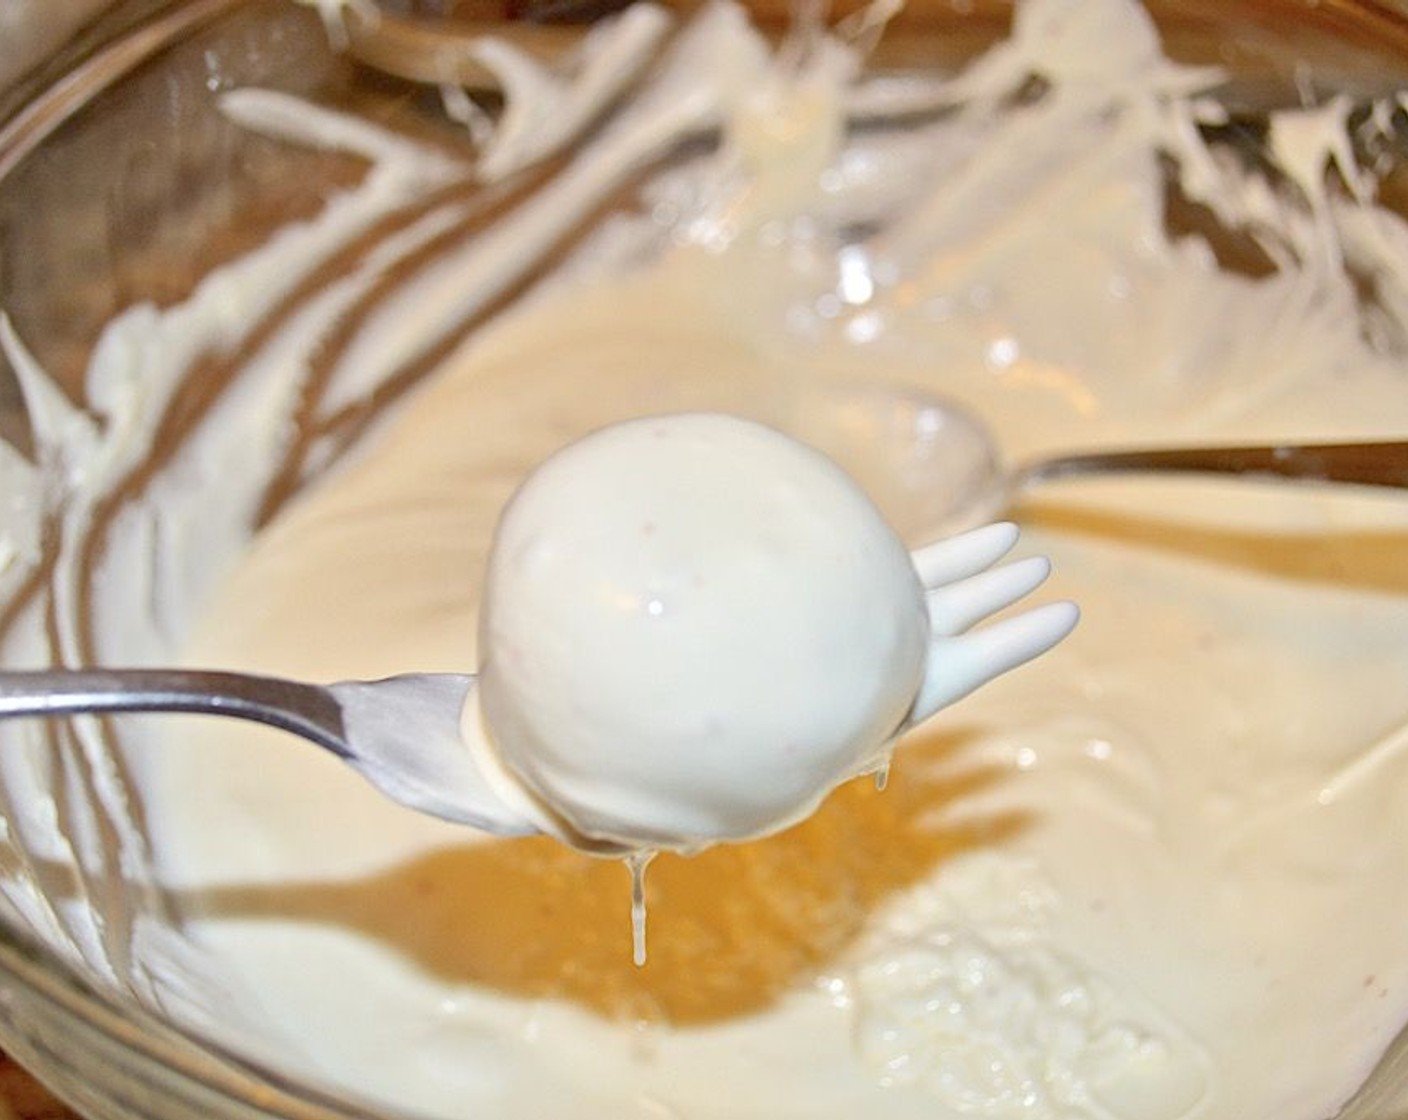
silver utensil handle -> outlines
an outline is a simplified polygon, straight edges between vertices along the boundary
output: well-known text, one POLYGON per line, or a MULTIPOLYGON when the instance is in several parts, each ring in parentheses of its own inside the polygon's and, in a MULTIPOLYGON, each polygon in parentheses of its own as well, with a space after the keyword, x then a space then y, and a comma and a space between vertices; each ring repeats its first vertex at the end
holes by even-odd
POLYGON ((227 716, 267 724, 310 740, 344 758, 349 757, 341 710, 335 698, 322 687, 279 679, 225 672, 154 669, 93 669, 79 670, 0 671, 0 718, 45 717, 85 714, 181 712, 227 716))
POLYGON ((1393 488, 1408 488, 1408 441, 1386 441, 1327 444, 1220 447, 1177 449, 1121 450, 1057 456, 1033 463, 1019 471, 1020 484, 1095 473, 1198 473, 1227 474, 1393 488))

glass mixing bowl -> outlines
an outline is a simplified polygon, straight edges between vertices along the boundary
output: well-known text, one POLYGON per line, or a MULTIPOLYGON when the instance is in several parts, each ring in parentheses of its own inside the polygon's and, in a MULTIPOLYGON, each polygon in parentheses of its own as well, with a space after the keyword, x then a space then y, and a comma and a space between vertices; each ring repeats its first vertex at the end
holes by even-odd
MULTIPOLYGON (((139 661, 160 655, 149 632, 97 646, 91 619, 105 531, 124 503, 203 419, 279 304, 232 323, 225 349, 192 360, 174 381, 154 388, 137 419, 108 413, 84 375, 106 322, 143 301, 162 308, 189 297, 215 269, 263 242, 292 218, 315 215, 334 191, 364 174, 363 161, 336 148, 290 145, 241 129, 215 107, 220 93, 258 86, 346 108, 455 159, 465 152, 464 128, 450 120, 436 90, 366 66, 332 48, 315 12, 280 0, 134 0, 116 5, 0 101, 0 308, 36 364, 108 425, 154 423, 152 450, 119 465, 127 481, 102 505, 79 512, 53 504, 54 489, 31 485, 20 460, 3 462, 5 502, 36 505, 34 539, 8 541, 0 620, 5 664, 139 661), (32 652, 36 634, 49 655, 37 660, 32 652)), ((95 1118, 251 1117, 326 1118, 390 1114, 294 1076, 274 1052, 234 1051, 220 1043, 214 1012, 190 1004, 152 961, 199 971, 205 965, 159 890, 142 885, 147 861, 139 805, 127 804, 112 724, 77 722, 6 731, 0 776, 0 1043, 82 1113, 95 1118)), ((1408 14, 1374 0, 1180 0, 1153 5, 1174 59, 1227 67, 1226 105, 1254 138, 1257 112, 1341 92, 1358 99, 1408 88, 1408 14)), ((292 407, 286 468, 272 479, 254 516, 265 519, 309 478, 342 454, 428 370, 433 356, 414 355, 369 394, 354 394, 339 408, 292 407)), ((954 67, 1003 34, 1010 14, 1003 5, 915 0, 873 57, 876 68, 954 67)), ((439 353, 530 292, 574 244, 635 199, 629 174, 588 214, 565 228, 433 345, 439 353)), ((551 155, 501 183, 447 182, 431 188, 415 212, 453 201, 478 227, 549 188, 565 162, 551 155)), ((0 360, 0 405, 6 438, 25 458, 37 455, 36 427, 76 423, 73 412, 22 382, 21 362, 0 360)), ((1387 1060, 1345 1115, 1373 1120, 1408 1115, 1408 1043, 1387 1060)), ((494 18, 453 3, 387 3, 386 11, 428 26, 494 18)), ((1402 181, 1392 151, 1383 153, 1383 198, 1402 200, 1402 181)), ((370 223, 364 237, 385 237, 408 226, 407 213, 395 210, 370 223)), ((358 298, 359 314, 373 308, 386 292, 373 283, 358 298)), ((160 356, 140 353, 130 369, 140 382, 160 356)), ((343 263, 333 254, 315 282, 331 285, 343 263)), ((779 27, 788 14, 764 0, 759 15, 779 27)), ((654 155, 657 162, 688 160, 686 146, 654 155)), ((437 250, 432 235, 403 261, 437 250)), ((62 456, 40 466, 63 471, 62 456)))

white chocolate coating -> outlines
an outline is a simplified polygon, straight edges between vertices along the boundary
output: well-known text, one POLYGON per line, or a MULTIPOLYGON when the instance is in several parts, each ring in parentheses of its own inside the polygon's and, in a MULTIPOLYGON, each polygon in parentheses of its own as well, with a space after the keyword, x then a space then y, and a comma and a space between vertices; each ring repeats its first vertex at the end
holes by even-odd
POLYGON ((466 718, 482 725, 502 764, 545 809, 545 826, 589 847, 690 848, 770 833, 802 818, 841 781, 870 768, 909 710, 922 676, 929 628, 923 592, 908 552, 859 487, 827 458, 760 425, 720 415, 690 414, 644 418, 601 430, 564 449, 532 473, 504 511, 488 564, 481 617, 479 705, 466 718))

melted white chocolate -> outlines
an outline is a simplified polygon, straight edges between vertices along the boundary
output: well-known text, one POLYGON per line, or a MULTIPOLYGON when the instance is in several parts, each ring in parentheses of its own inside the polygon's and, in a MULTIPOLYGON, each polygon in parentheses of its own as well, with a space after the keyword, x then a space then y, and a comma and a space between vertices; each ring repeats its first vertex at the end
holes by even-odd
MULTIPOLYGON (((1363 1075, 1402 1020, 1408 969, 1398 950, 1394 881, 1408 870, 1408 844, 1391 823, 1405 772, 1391 737, 1402 719, 1395 683, 1408 666, 1408 597, 1400 544, 1408 510, 1393 502, 1212 484, 1126 481, 1068 489, 1026 509, 1028 541, 1055 558, 1054 592, 1082 603, 1084 624, 1056 653, 964 701, 897 752, 887 791, 846 787, 803 826, 729 856, 659 857, 650 869, 651 958, 637 979, 627 974, 627 876, 523 845, 479 844, 376 803, 322 760, 241 733, 205 731, 201 754, 161 757, 158 828, 169 871, 188 886, 242 883, 258 897, 288 897, 289 883, 329 884, 311 923, 213 913, 201 930, 276 1006, 323 1069, 346 1077, 349 1046, 388 1049, 362 1083, 385 1095, 449 1110, 448 1089, 483 1108, 544 1107, 649 1115, 648 1099, 696 1115, 836 1114, 1129 1117, 1326 1116, 1363 1075), (374 975, 394 1026, 324 1001, 325 977, 347 969, 374 975), (417 882, 437 900, 420 917, 437 931, 406 932, 407 894, 417 882), (436 1038, 435 1059, 414 1051, 415 1077, 394 1068, 406 1037, 436 1038), (457 1030, 486 1039, 449 1060, 457 1030), (649 1023, 639 1039, 610 1020, 623 1015, 649 1023)), ((303 502, 257 542, 207 617, 192 659, 315 677, 464 664, 476 622, 469 594, 511 476, 564 436, 562 417, 586 428, 650 395, 621 353, 642 321, 660 352, 688 353, 704 367, 768 377, 732 304, 716 259, 687 253, 647 273, 549 304, 502 328, 406 409, 373 453, 303 502), (526 368, 560 380, 520 394, 526 368), (459 439, 464 417, 498 418, 459 439), (538 407, 558 419, 546 432, 530 420, 538 407), (569 394, 578 377, 594 386, 588 398, 569 394)), ((1258 422, 1306 425, 1293 392, 1258 422)), ((1401 408, 1366 375, 1354 407, 1401 408)), ((852 350, 858 378, 870 355, 852 350)))
POLYGON ((929 626, 923 587, 907 550, 860 488, 826 457, 761 425, 718 414, 688 413, 645 418, 592 432, 534 470, 500 516, 482 591, 479 680, 464 714, 465 742, 479 746, 486 769, 545 829, 589 850, 689 850, 772 833, 803 818, 840 782, 871 769, 904 721, 924 678, 929 626))
MULTIPOLYGON (((331 760, 269 732, 196 722, 153 726, 131 750, 161 874, 233 998, 204 1003, 210 1030, 295 1072, 428 1113, 582 1117, 985 1117, 1006 1120, 1322 1120, 1354 1092, 1408 1014, 1407 837, 1408 507, 1399 501, 1232 483, 1109 480, 1037 493, 1018 510, 1029 545, 1054 558, 1053 592, 1082 604, 1083 626, 1054 654, 966 700, 897 752, 887 790, 846 784, 803 824, 765 840, 650 866, 651 960, 637 971, 627 950, 629 875, 546 840, 497 842, 396 809, 331 760)), ((269 419, 289 412, 288 354, 308 354, 360 273, 311 301, 252 359, 236 395, 111 537, 98 609, 100 653, 169 653, 145 608, 153 598, 191 661, 322 680, 476 665, 477 600, 492 528, 517 480, 567 441, 612 420, 675 409, 727 410, 799 431, 862 425, 865 445, 928 454, 922 410, 840 409, 827 386, 873 387, 888 401, 954 395, 988 421, 1010 455, 1099 442, 1376 436, 1408 430, 1402 365, 1370 344, 1403 324, 1408 235, 1395 215, 1318 187, 1345 127, 1323 110, 1280 118, 1275 153, 1302 186, 1276 189, 1199 138, 1206 76, 1168 65, 1141 10, 1120 1, 1035 0, 1020 7, 1011 40, 954 80, 855 88, 845 48, 828 41, 809 68, 775 67, 734 9, 708 8, 651 88, 556 181, 491 233, 408 280, 341 352, 331 392, 361 392, 482 303, 647 158, 704 127, 724 126, 721 151, 650 181, 645 210, 588 240, 555 283, 461 346, 382 428, 244 547, 249 505, 278 454, 269 419), (1261 242, 1273 267, 1254 277, 1220 267, 1207 242, 1166 229, 1166 159, 1188 197, 1261 242), (902 103, 934 109, 901 133, 845 135, 838 115, 902 103), (152 541, 177 539, 204 562, 150 574, 152 541), (1350 267, 1381 282, 1369 324, 1350 267), (240 558, 207 603, 208 571, 240 558), (838 230, 879 229, 844 246, 838 230)), ((403 194, 456 172, 367 128, 246 92, 229 109, 286 137, 356 145, 377 165, 364 186, 271 248, 227 266, 222 283, 262 300, 403 194)), ((105 479, 104 433, 72 422, 30 369, 32 396, 53 409, 53 440, 95 494, 105 479)), ((210 336, 199 295, 188 313, 131 315, 112 336, 186 342, 210 336)), ((123 348, 114 341, 91 376, 120 385, 123 348)))

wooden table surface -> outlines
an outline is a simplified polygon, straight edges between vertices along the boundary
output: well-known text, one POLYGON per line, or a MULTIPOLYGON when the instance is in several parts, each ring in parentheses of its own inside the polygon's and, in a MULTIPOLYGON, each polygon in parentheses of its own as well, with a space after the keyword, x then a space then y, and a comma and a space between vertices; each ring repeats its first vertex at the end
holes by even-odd
POLYGON ((0 1120, 79 1120, 77 1114, 60 1103, 31 1076, 5 1054, 0 1051, 0 1120))

